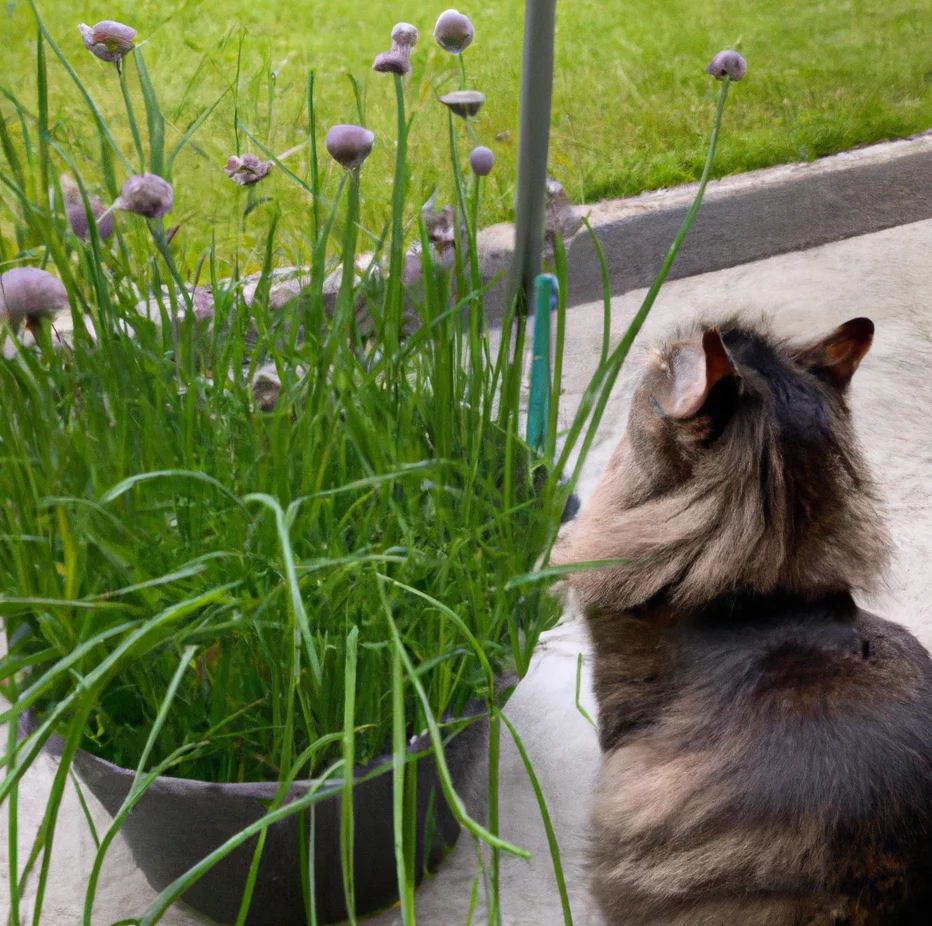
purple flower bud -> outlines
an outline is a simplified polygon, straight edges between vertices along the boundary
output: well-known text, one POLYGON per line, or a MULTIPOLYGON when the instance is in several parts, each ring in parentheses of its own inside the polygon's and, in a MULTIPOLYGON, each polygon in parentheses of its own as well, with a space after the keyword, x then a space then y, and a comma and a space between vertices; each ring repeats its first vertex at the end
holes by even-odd
POLYGON ((170 212, 173 206, 174 195, 172 187, 162 177, 149 173, 129 178, 122 186, 120 194, 114 202, 113 207, 138 214, 148 219, 158 219, 170 212))
POLYGON ((482 146, 478 146, 470 153, 470 165, 473 171, 477 176, 482 177, 488 176, 492 171, 494 164, 494 153, 488 147, 482 146))
POLYGON ((48 272, 33 267, 16 267, 0 275, 0 313, 16 331, 24 318, 30 327, 37 324, 43 318, 49 318, 69 308, 67 293, 61 281, 48 272))
POLYGON ((326 137, 325 144, 328 152, 335 161, 347 170, 354 170, 360 167, 371 152, 375 137, 371 131, 356 125, 336 125, 329 130, 326 137))
MULTIPOLYGON (((80 240, 85 241, 89 240, 89 227, 84 202, 77 184, 69 175, 63 174, 60 178, 60 182, 67 220, 73 232, 80 240)), ((99 197, 95 196, 89 196, 88 201, 97 224, 98 234, 101 239, 107 239, 112 235, 114 228, 114 221, 111 211, 107 209, 99 197)))
POLYGON ((719 80, 723 80, 727 77, 734 81, 740 81, 746 74, 746 61, 740 54, 732 50, 726 50, 718 53, 709 64, 706 69, 707 73, 719 80))
POLYGON ((484 94, 478 91, 468 90, 450 92, 443 96, 439 97, 439 101, 445 105, 455 114, 465 119, 477 115, 485 101, 484 94))
POLYGON ((395 25, 392 32, 392 50, 397 50, 401 48, 406 48, 410 51, 417 42, 418 38, 418 30, 412 24, 402 22, 395 25))
POLYGON ((449 9, 442 13, 438 19, 433 33, 436 41, 444 50, 453 54, 460 54, 472 43, 474 36, 474 28, 468 18, 454 9, 449 9))
MULTIPOLYGON (((84 203, 80 196, 75 200, 65 198, 65 209, 69 224, 74 234, 83 241, 89 240, 89 226, 84 203)), ((90 196, 88 202, 97 225, 98 235, 101 240, 106 240, 111 236, 114 230, 114 221, 112 213, 97 196, 90 196)))
POLYGON ((245 153, 242 157, 230 156, 224 169, 225 173, 238 185, 245 186, 257 183, 267 175, 272 165, 272 161, 260 161, 256 155, 245 153))
POLYGON ((410 53, 418 38, 418 31, 413 25, 406 23, 397 23, 393 29, 392 34, 392 45, 390 51, 379 54, 375 59, 373 65, 373 71, 384 73, 392 73, 404 76, 410 73, 410 53))
POLYGON ((410 73, 411 69, 409 58, 405 55, 393 50, 388 52, 384 52, 377 55, 373 63, 372 67, 374 71, 382 73, 391 73, 405 76, 410 73))
POLYGON ((123 24, 114 21, 104 20, 91 27, 80 23, 79 28, 86 49, 103 61, 119 63, 123 56, 130 52, 134 46, 134 40, 137 34, 136 30, 123 24))

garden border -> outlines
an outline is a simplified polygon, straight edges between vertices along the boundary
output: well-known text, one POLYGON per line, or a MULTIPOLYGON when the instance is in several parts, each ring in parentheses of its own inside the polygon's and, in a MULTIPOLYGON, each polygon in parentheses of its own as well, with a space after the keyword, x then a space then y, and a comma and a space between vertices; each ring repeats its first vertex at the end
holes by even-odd
MULTIPOLYGON (((701 208, 673 266, 668 279, 689 277, 922 220, 932 218, 932 134, 931 130, 909 138, 862 147, 812 162, 797 163, 743 173, 709 183, 701 208)), ((576 208, 588 218, 603 248, 613 297, 652 283, 695 195, 697 183, 576 208)), ((597 253, 585 228, 571 242, 568 249, 568 307, 602 299, 602 282, 597 253)), ((479 243, 484 283, 510 266, 514 239, 513 226, 503 223, 480 232, 479 243)), ((504 285, 500 281, 485 299, 491 323, 501 322, 504 285)))

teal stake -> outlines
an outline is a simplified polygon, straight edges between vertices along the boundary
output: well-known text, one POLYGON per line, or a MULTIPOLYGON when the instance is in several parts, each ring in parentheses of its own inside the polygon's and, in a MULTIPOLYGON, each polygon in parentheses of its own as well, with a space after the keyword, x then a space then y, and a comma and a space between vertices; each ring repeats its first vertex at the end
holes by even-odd
POLYGON ((559 283, 553 274, 542 274, 535 278, 535 311, 533 349, 530 378, 530 390, 527 425, 527 444, 538 454, 542 453, 545 444, 549 415, 551 384, 550 336, 551 328, 551 313, 558 301, 559 283))

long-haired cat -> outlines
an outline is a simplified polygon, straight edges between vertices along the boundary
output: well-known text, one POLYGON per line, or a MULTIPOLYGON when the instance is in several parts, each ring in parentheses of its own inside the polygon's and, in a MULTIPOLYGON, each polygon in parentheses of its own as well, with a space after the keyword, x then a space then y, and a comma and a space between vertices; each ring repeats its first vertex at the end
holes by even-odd
POLYGON ((597 488, 552 559, 559 564, 624 558, 626 564, 574 572, 567 581, 584 609, 593 642, 595 690, 604 760, 593 815, 593 888, 609 926, 904 926, 929 922, 932 911, 932 660, 906 629, 857 608, 851 592, 872 586, 886 564, 888 543, 871 480, 855 441, 845 396, 848 383, 871 344, 874 325, 856 318, 817 342, 795 346, 738 321, 684 330, 652 355, 633 399, 627 430, 597 488))

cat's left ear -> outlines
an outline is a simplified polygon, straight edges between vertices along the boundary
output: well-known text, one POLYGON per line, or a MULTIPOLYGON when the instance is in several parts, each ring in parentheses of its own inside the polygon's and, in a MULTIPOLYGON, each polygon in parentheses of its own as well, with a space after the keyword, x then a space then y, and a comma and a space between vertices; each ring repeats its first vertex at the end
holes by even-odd
POLYGON ((842 390, 846 388, 856 370, 872 344, 875 327, 870 319, 861 317, 846 322, 825 338, 803 348, 795 354, 795 359, 811 370, 815 375, 842 390))
POLYGON ((677 420, 689 419, 699 414, 705 408, 714 387, 726 380, 737 381, 737 373, 718 329, 710 328, 704 332, 700 341, 682 344, 676 351, 668 368, 666 381, 655 388, 652 398, 665 416, 677 420))

